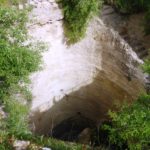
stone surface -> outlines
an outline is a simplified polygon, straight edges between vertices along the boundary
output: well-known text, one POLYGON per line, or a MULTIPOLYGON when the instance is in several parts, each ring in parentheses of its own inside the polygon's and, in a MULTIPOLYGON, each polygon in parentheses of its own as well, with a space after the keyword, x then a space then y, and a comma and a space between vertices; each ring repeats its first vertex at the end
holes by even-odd
POLYGON ((47 43, 48 51, 43 53, 43 70, 42 70, 31 75, 31 89, 33 96, 33 100, 30 117, 34 132, 43 134, 47 134, 57 125, 64 120, 73 116, 79 113, 88 118, 98 123, 104 118, 107 118, 107 113, 108 109, 113 108, 115 102, 121 103, 125 100, 131 102, 138 96, 141 91, 144 91, 144 76, 137 66, 142 62, 126 41, 115 31, 105 25, 101 19, 97 17, 92 20, 89 24, 85 38, 79 42, 70 46, 66 46, 66 40, 64 36, 62 22, 57 20, 63 17, 62 13, 58 6, 55 2, 51 3, 48 1, 45 0, 41 1, 37 1, 29 17, 34 21, 28 25, 29 34, 33 37, 33 40, 39 40, 47 43), (53 23, 47 23, 50 19, 53 23))
POLYGON ((43 148, 41 149, 43 150, 53 150, 50 148, 45 147, 43 148))
POLYGON ((90 128, 86 128, 79 134, 78 138, 78 142, 82 144, 86 144, 89 145, 91 141, 91 137, 92 131, 90 128))
POLYGON ((112 28, 120 34, 122 38, 124 38, 141 59, 144 59, 148 54, 148 50, 150 46, 150 34, 148 37, 148 35, 146 36, 144 32, 144 28, 142 25, 144 21, 145 14, 144 13, 140 13, 128 16, 119 14, 116 12, 115 11, 113 7, 109 5, 104 5, 102 10, 101 17, 101 18, 107 27, 112 28))
POLYGON ((16 150, 27 150, 27 149, 30 144, 30 143, 31 142, 27 141, 16 140, 13 145, 13 146, 15 149, 16 150))
POLYGON ((19 6, 18 6, 20 10, 23 10, 24 7, 23 4, 19 4, 19 6))
POLYGON ((0 107, 0 119, 3 119, 7 117, 7 115, 4 111, 3 108, 5 107, 1 106, 0 107))

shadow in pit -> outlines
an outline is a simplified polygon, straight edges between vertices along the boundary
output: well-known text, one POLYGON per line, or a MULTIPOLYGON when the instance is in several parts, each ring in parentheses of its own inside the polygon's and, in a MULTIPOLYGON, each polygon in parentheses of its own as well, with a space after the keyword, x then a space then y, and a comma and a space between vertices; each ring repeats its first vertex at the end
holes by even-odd
MULTIPOLYGON (((51 135, 57 137, 61 137, 61 134, 64 139, 67 139, 67 132, 71 132, 71 127, 75 128, 73 132, 80 132, 85 128, 90 128, 93 126, 99 126, 102 122, 108 118, 107 113, 109 109, 114 109, 114 103, 118 100, 119 103, 122 103, 125 98, 129 102, 130 102, 134 99, 133 97, 133 93, 136 97, 139 92, 140 86, 136 83, 138 83, 134 78, 132 81, 128 81, 128 79, 125 79, 126 84, 126 87, 121 84, 122 83, 111 81, 104 72, 100 72, 97 77, 96 77, 92 83, 86 86, 82 87, 78 90, 68 94, 65 94, 63 98, 58 101, 53 101, 53 106, 47 110, 41 112, 39 108, 31 114, 30 119, 30 123, 32 127, 32 131, 36 134, 45 135, 51 135), (65 138, 63 136, 66 134, 65 138), (133 88, 136 87, 138 88, 133 88), (65 127, 60 127, 63 126, 65 127)), ((125 80, 120 77, 120 81, 125 80)))

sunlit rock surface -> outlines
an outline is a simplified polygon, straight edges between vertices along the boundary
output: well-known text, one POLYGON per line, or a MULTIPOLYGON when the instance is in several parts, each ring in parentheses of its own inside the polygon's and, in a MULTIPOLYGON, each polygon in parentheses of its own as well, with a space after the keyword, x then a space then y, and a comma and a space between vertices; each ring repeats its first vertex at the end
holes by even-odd
POLYGON ((30 15, 32 22, 28 27, 29 34, 36 40, 42 41, 46 43, 49 50, 43 53, 43 70, 42 70, 31 75, 31 88, 33 96, 33 100, 31 110, 31 120, 33 131, 43 134, 49 134, 53 127, 66 119, 79 113, 84 116, 91 119, 97 123, 106 118, 108 109, 113 107, 114 103, 126 101, 130 102, 138 96, 144 89, 143 81, 144 81, 143 75, 138 68, 139 64, 142 62, 132 50, 130 46, 113 30, 105 26, 100 18, 94 18, 89 24, 85 38, 76 44, 69 46, 66 45, 65 38, 63 33, 62 20, 63 16, 61 11, 55 1, 49 0, 31 0, 30 2, 34 7, 30 15))

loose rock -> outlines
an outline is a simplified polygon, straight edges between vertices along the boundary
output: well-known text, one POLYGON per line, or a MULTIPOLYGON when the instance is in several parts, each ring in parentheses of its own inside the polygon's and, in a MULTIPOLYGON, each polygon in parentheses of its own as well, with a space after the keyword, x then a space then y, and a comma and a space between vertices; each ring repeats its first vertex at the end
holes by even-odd
POLYGON ((13 145, 13 146, 15 149, 16 150, 27 150, 27 149, 30 144, 30 142, 28 141, 24 141, 16 140, 13 145))
POLYGON ((45 147, 43 148, 41 149, 43 150, 53 150, 50 148, 45 147))

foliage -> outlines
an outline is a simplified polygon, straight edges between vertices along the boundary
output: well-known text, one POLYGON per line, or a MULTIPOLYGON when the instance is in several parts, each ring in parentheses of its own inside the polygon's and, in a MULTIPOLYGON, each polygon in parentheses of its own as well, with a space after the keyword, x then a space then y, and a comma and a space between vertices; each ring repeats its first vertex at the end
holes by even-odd
POLYGON ((28 0, 0 0, 0 5, 4 6, 15 5, 19 4, 20 3, 24 3, 28 0))
POLYGON ((20 100, 25 100, 31 96, 27 88, 27 84, 29 81, 28 77, 32 71, 33 72, 39 69, 40 59, 41 57, 39 49, 33 46, 24 44, 27 38, 27 34, 25 26, 26 26, 26 22, 28 18, 27 16, 28 10, 19 10, 15 7, 11 7, 0 7, 0 104, 4 106, 4 110, 7 114, 7 118, 0 118, 0 150, 7 150, 12 149, 12 143, 13 139, 17 138, 21 139, 31 135, 31 134, 28 128, 28 119, 27 121, 28 110, 27 106, 22 104, 24 102, 20 100))
POLYGON ((22 139, 26 139, 24 138, 31 136, 31 133, 28 128, 28 122, 27 117, 28 111, 28 107, 15 100, 9 98, 5 98, 8 100, 5 100, 5 107, 4 111, 7 112, 8 116, 4 119, 1 119, 0 126, 0 140, 1 138, 0 145, 0 149, 4 150, 7 149, 13 149, 12 147, 13 143, 16 138, 22 139))
POLYGON ((5 102, 5 111, 9 114, 5 121, 6 121, 6 126, 8 134, 8 135, 13 136, 17 137, 15 138, 23 139, 31 135, 31 133, 28 129, 28 121, 27 116, 28 112, 28 108, 27 106, 20 103, 15 100, 11 99, 11 101, 9 100, 5 102))
MULTIPOLYGON (((144 149, 146 150, 150 149, 150 95, 148 94, 143 94, 134 102, 130 105, 123 105, 118 112, 110 111, 109 113, 110 117, 112 120, 112 125, 106 125, 106 123, 103 127, 108 133, 110 144, 115 145, 115 147, 119 147, 119 149, 123 149, 127 146, 129 150, 140 150, 144 149)), ((142 11, 146 12, 145 21, 144 25, 146 34, 150 34, 150 1, 148 0, 114 0, 110 2, 122 13, 128 13, 126 14, 137 13, 141 11, 142 11)), ((142 66, 144 72, 150 74, 150 61, 148 58, 142 66)))
POLYGON ((28 45, 24 44, 27 38, 27 32, 25 26, 27 20, 27 16, 28 10, 19 10, 16 8, 4 7, 0 7, 0 67, 0 103, 4 106, 4 110, 8 116, 5 118, 0 118, 0 150, 12 150, 13 148, 12 146, 14 141, 17 139, 22 140, 30 140, 32 145, 28 148, 32 150, 37 150, 37 145, 39 149, 40 146, 50 147, 54 150, 65 150, 63 149, 72 150, 81 150, 82 146, 80 145, 62 142, 49 138, 45 138, 41 136, 36 136, 32 134, 29 130, 28 125, 28 107, 30 106, 24 104, 25 100, 30 98, 30 93, 27 87, 29 80, 28 76, 33 72, 40 68, 41 58, 41 54, 40 56, 41 49, 45 49, 45 45, 40 44, 34 45, 28 45))
POLYGON ((95 14, 96 14, 100 5, 101 3, 102 5, 102 1, 94 0, 62 0, 62 4, 64 12, 65 27, 65 31, 66 35, 68 38, 69 42, 73 43, 79 40, 84 36, 89 19, 95 14))
POLYGON ((144 71, 145 72, 149 74, 150 74, 150 60, 148 59, 146 60, 145 61, 145 62, 142 66, 142 67, 144 71))
MULTIPOLYGON (((29 140, 33 143, 30 147, 30 150, 37 150, 36 146, 39 145, 37 146, 44 147, 49 147, 54 150, 83 150, 83 146, 80 144, 76 144, 67 142, 60 141, 55 139, 39 136, 31 136, 33 137, 29 140), (36 148, 33 148, 34 147, 36 148)), ((91 149, 87 146, 84 146, 86 149, 87 150, 91 149)))
POLYGON ((109 131, 109 136, 110 142, 119 146, 120 146, 120 149, 124 144, 128 144, 127 145, 130 150, 136 150, 149 149, 150 143, 149 139, 150 139, 150 95, 144 94, 139 97, 138 100, 129 106, 130 105, 124 105, 119 112, 116 112, 110 111, 109 114, 112 119, 112 126, 105 125, 104 128, 109 131))
MULTIPOLYGON (((60 1, 58 0, 59 4, 61 1, 62 5, 64 14, 64 18, 65 22, 64 24, 65 34, 68 39, 69 44, 70 43, 74 43, 80 40, 85 34, 87 25, 89 20, 92 16, 98 12, 99 8, 101 8, 102 4, 103 4, 103 0, 62 0, 60 1)), ((150 33, 150 24, 149 26, 150 20, 150 12, 149 14, 150 8, 150 1, 148 0, 104 0, 104 2, 108 2, 114 5, 121 13, 125 13, 129 14, 138 12, 143 11, 147 12, 146 13, 144 25, 145 29, 145 33, 148 34, 150 33)))

